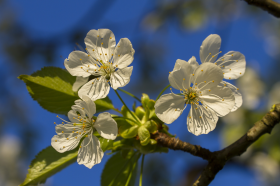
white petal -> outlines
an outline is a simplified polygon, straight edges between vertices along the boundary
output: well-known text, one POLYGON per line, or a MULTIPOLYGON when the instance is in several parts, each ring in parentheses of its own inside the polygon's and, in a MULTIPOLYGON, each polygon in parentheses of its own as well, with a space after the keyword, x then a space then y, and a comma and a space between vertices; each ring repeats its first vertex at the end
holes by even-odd
POLYGON ((234 94, 235 100, 235 104, 231 111, 232 112, 236 111, 242 104, 243 102, 241 93, 238 91, 237 87, 236 87, 233 85, 227 82, 223 81, 218 85, 221 86, 225 86, 231 89, 233 94, 234 94))
MULTIPOLYGON (((190 63, 192 68, 192 73, 193 75, 197 67, 199 67, 199 66, 198 62, 197 62, 195 57, 193 55, 192 58, 189 59, 188 63, 190 63)), ((190 82, 193 83, 194 79, 194 76, 191 76, 191 78, 190 82)))
POLYGON ((94 102, 87 96, 86 95, 82 95, 82 97, 80 97, 84 100, 78 103, 78 104, 85 112, 89 118, 93 118, 92 117, 96 112, 96 106, 94 102))
POLYGON ((221 69, 214 64, 212 63, 203 63, 195 71, 193 79, 194 79, 194 83, 193 87, 197 87, 200 91, 206 90, 216 86, 221 82, 223 78, 223 74, 221 69))
POLYGON ((218 121, 218 117, 215 113, 215 112, 210 109, 207 109, 202 106, 193 104, 188 115, 187 121, 188 131, 196 135, 197 136, 201 134, 207 134, 215 129, 217 121, 218 121))
POLYGON ((85 52, 79 51, 74 51, 69 54, 68 59, 65 59, 64 63, 65 67, 69 72, 72 76, 80 76, 85 78, 86 77, 90 76, 92 71, 98 67, 94 66, 93 59, 86 54, 85 52))
POLYGON ((70 110, 68 113, 68 117, 71 122, 74 123, 80 123, 79 119, 77 118, 79 117, 76 112, 75 110, 70 110))
POLYGON ((79 97, 81 97, 84 95, 89 96, 91 100, 96 101, 94 100, 105 98, 108 94, 110 89, 110 85, 109 85, 104 77, 100 77, 99 80, 96 78, 90 81, 83 86, 78 92, 79 97))
POLYGON ((82 136, 79 132, 83 132, 82 131, 80 128, 76 127, 71 124, 67 124, 63 125, 61 124, 56 126, 56 131, 58 135, 55 135, 51 140, 51 144, 55 150, 61 153, 71 150, 77 147, 82 136))
POLYGON ((213 87, 210 92, 207 90, 206 90, 202 92, 202 96, 199 97, 200 100, 205 107, 209 107, 216 112, 219 117, 224 116, 230 112, 233 108, 235 104, 235 99, 234 95, 230 89, 226 87, 222 87, 218 86, 219 87, 213 87))
POLYGON ((200 59, 202 63, 207 62, 214 62, 216 59, 220 50, 221 43, 221 39, 219 35, 215 34, 211 34, 204 40, 200 48, 200 59))
POLYGON ((74 92, 78 91, 78 89, 88 81, 89 77, 84 77, 86 78, 77 76, 76 79, 76 80, 73 85, 72 88, 72 89, 74 92))
POLYGON ((118 129, 116 121, 111 117, 110 113, 106 112, 99 114, 96 121, 94 125, 94 127, 102 137, 108 139, 113 140, 117 137, 118 129))
POLYGON ((91 134, 92 135, 90 135, 84 139, 78 152, 78 155, 77 160, 78 164, 83 164, 87 167, 91 169, 95 164, 99 164, 101 161, 103 157, 104 153, 101 148, 100 145, 100 143, 97 137, 91 134))
POLYGON ((224 73, 224 78, 227 79, 236 79, 242 76, 245 72, 246 67, 246 63, 245 56, 239 52, 231 51, 221 57, 216 61, 217 65, 221 68, 224 73))
MULTIPOLYGON (((83 107, 79 106, 78 102, 83 100, 78 99, 80 100, 75 100, 75 105, 71 106, 71 109, 75 112, 73 113, 79 112, 79 113, 84 119, 85 115, 85 111, 81 108, 83 107)), ((75 117, 74 115, 73 117, 75 117)))
POLYGON ((192 68, 190 64, 182 60, 178 60, 176 61, 177 67, 179 63, 180 64, 180 68, 177 70, 171 72, 168 77, 170 85, 176 89, 180 90, 181 89, 185 89, 189 87, 190 85, 190 80, 192 72, 192 68))
POLYGON ((126 67, 131 64, 134 58, 134 56, 135 50, 134 50, 130 41, 128 38, 121 38, 115 49, 113 59, 114 57, 114 65, 118 65, 116 66, 121 69, 125 67, 126 67))
POLYGON ((196 69, 199 65, 198 62, 197 62, 195 57, 193 55, 192 58, 189 59, 188 63, 191 64, 192 69, 192 73, 194 73, 196 69))
POLYGON ((133 66, 129 67, 126 67, 122 69, 118 69, 118 70, 111 74, 110 81, 112 88, 116 90, 117 88, 122 87, 126 85, 130 82, 130 77, 132 73, 133 67, 133 66))
POLYGON ((156 101, 155 106, 155 112, 158 118, 164 122, 168 124, 169 124, 176 120, 182 113, 184 109, 185 103, 184 97, 171 93, 170 94, 166 94, 162 96, 156 101))
POLYGON ((108 29, 100 29, 98 30, 90 30, 87 35, 85 39, 85 43, 88 51, 91 56, 92 56, 96 59, 100 60, 100 59, 104 61, 105 62, 110 60, 108 59, 111 59, 113 53, 116 45, 115 37, 112 31, 108 29))

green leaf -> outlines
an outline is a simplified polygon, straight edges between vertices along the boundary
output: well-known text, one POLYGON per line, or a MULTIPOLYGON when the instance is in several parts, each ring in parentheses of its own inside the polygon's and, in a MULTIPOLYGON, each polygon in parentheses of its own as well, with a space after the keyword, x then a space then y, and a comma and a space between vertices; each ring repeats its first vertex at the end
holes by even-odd
POLYGON ((37 185, 38 183, 42 183, 46 181, 46 179, 63 169, 69 165, 77 161, 78 148, 74 149, 74 150, 63 153, 60 153, 55 150, 52 146, 50 146, 45 149, 41 151, 31 163, 29 170, 28 168, 28 173, 24 182, 19 186, 37 185))
MULTIPOLYGON (((31 75, 20 75, 18 78, 22 80, 26 83, 27 90, 28 90, 32 98, 38 102, 43 108, 49 111, 54 113, 67 115, 68 111, 71 110, 71 106, 74 105, 74 100, 80 99, 76 92, 72 91, 72 86, 75 81, 75 77, 69 74, 67 71, 57 67, 45 67, 40 70, 36 72, 31 75)), ((108 97, 103 99, 95 101, 97 108, 97 112, 100 112, 114 108, 110 99, 108 97)))
POLYGON ((112 156, 107 162, 103 170, 101 178, 101 186, 134 186, 137 174, 137 168, 138 160, 141 155, 141 154, 134 151, 130 151, 124 159, 121 153, 122 152, 119 152, 112 156))

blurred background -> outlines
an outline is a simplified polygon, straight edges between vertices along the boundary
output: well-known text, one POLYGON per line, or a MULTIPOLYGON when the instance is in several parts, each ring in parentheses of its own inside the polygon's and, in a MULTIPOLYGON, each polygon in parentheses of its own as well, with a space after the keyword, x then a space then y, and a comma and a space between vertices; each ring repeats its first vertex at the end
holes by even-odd
MULTIPOLYGON (((147 93, 151 98, 155 99, 161 90, 168 84, 168 72, 172 70, 177 59, 187 60, 194 55, 199 63, 199 49, 202 42, 209 34, 219 34, 222 39, 221 50, 225 53, 231 50, 238 51, 245 55, 247 63, 247 68, 243 77, 231 82, 237 86, 242 93, 244 101, 242 107, 236 111, 220 119, 216 129, 207 135, 195 136, 188 132, 186 124, 187 109, 173 124, 169 125, 171 133, 175 134, 182 140, 205 147, 213 151, 218 150, 235 141, 240 137, 258 120, 264 115, 273 104, 280 102, 280 75, 279 71, 280 43, 279 20, 261 9, 248 5, 245 1, 229 0, 217 0, 213 1, 199 0, 158 0, 154 1, 146 0, 137 1, 123 0, 79 0, 63 0, 59 1, 51 0, 30 0, 26 1, 16 0, 0 0, 0 76, 1 80, 0 97, 0 186, 17 186, 24 180, 29 164, 38 152, 50 145, 50 141, 55 132, 53 123, 56 119, 56 115, 41 108, 37 102, 33 101, 26 88, 25 83, 16 78, 22 74, 30 74, 46 66, 54 66, 64 68, 63 61, 75 48, 77 43, 84 47, 84 38, 90 29, 109 28, 114 32, 117 41, 121 38, 126 37, 130 39, 135 50, 135 59, 132 64, 134 68, 130 83, 123 88, 140 97, 142 93, 147 93)), ((267 186, 279 185, 280 177, 280 134, 280 127, 276 126, 270 135, 263 136, 240 157, 234 159, 228 163, 211 184, 217 186, 222 185, 226 182, 228 186, 242 185, 267 186)), ((206 164, 206 161, 183 152, 170 150, 168 154, 152 154, 146 156, 143 177, 145 186, 187 186, 192 184, 206 164)), ((110 156, 105 156, 101 163, 90 169, 76 163, 71 165, 49 179, 44 185, 53 186, 100 185, 100 178, 104 165, 110 156)), ((112 90, 109 96, 117 108, 123 106, 112 90)), ((132 106, 134 100, 121 93, 128 105, 132 106)))

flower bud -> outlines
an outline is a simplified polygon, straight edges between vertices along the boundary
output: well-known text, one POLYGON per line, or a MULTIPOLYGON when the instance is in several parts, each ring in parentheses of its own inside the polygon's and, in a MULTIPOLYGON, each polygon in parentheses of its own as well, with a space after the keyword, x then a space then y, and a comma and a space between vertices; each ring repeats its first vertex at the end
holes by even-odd
POLYGON ((150 133, 148 129, 146 127, 142 126, 138 128, 138 137, 139 135, 141 145, 145 146, 146 145, 150 142, 150 133))
POLYGON ((136 136, 138 132, 138 127, 139 127, 138 125, 134 125, 132 126, 128 124, 124 125, 123 125, 119 127, 119 131, 121 136, 124 138, 132 138, 136 136))

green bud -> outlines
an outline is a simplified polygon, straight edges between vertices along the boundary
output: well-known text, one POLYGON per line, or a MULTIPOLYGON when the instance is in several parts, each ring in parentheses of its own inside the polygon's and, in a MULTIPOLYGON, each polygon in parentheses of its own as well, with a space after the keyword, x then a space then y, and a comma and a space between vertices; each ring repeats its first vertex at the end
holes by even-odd
POLYGON ((142 126, 138 128, 138 137, 139 135, 141 145, 145 146, 146 145, 150 142, 150 133, 148 129, 146 127, 142 126))
POLYGON ((157 143, 157 141, 153 139, 150 139, 151 146, 152 145, 158 144, 157 143))
POLYGON ((136 116, 137 116, 141 121, 144 115, 145 115, 145 111, 144 111, 143 107, 138 106, 135 111, 136 116))
POLYGON ((149 103, 150 99, 148 95, 143 93, 141 98, 141 102, 143 106, 143 107, 147 107, 148 105, 148 101, 149 103))
POLYGON ((156 122, 152 120, 148 121, 143 125, 143 126, 148 129, 150 133, 154 133, 155 132, 158 130, 158 127, 156 122))
POLYGON ((138 132, 138 127, 140 126, 136 125, 132 125, 134 126, 128 124, 127 125, 123 125, 119 127, 119 131, 121 136, 124 138, 132 138, 136 136, 138 132))
POLYGON ((133 125, 138 124, 135 120, 135 119, 131 114, 132 112, 132 115, 133 113, 135 117, 138 118, 135 113, 131 111, 131 113, 130 113, 124 105, 121 109, 121 111, 124 117, 128 118, 135 121, 136 122, 129 121, 127 121, 133 125))

